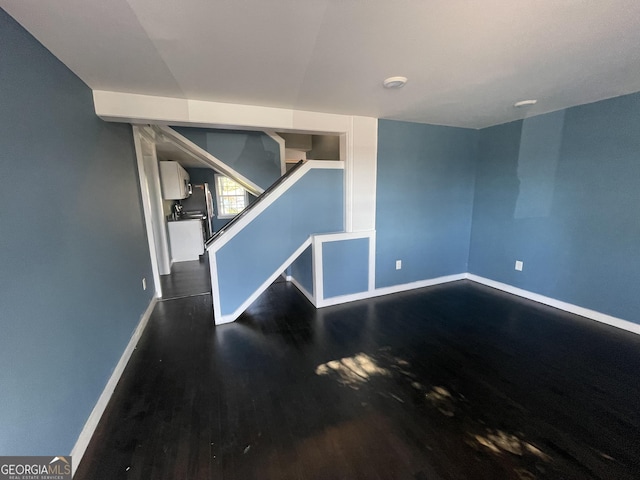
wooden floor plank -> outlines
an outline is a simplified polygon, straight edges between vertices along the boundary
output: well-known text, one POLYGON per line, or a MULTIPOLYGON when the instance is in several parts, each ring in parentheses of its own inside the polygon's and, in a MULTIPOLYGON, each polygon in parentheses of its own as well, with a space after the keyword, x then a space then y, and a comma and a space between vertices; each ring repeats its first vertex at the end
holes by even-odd
MULTIPOLYGON (((428 479, 632 479, 640 477, 640 337, 466 281, 459 282, 317 310, 291 285, 285 282, 274 283, 235 324, 213 326, 210 294, 190 296, 186 287, 177 298, 159 303, 99 425, 75 478, 80 480, 121 479, 428 479)), ((199 272, 180 273, 198 279, 199 272)))

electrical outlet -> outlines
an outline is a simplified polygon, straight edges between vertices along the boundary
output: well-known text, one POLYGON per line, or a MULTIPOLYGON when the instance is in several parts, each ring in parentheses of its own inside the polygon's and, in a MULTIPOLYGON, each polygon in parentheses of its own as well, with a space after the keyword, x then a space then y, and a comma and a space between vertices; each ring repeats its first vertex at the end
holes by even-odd
POLYGON ((402 267, 402 261, 400 260, 396 260, 396 265, 395 263, 396 270, 400 270, 402 267))
POLYGON ((144 276, 142 279, 142 286, 143 290, 146 290, 147 286, 146 283, 146 279, 144 276))
POLYGON ((523 269, 523 261, 516 261, 515 264, 515 270, 520 271, 524 270, 523 269))

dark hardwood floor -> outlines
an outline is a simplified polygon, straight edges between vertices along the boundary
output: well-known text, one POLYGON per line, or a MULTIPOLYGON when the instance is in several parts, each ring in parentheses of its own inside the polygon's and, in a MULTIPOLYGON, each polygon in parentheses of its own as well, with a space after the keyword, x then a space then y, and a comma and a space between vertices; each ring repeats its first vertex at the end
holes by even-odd
POLYGON ((640 337, 465 281, 317 310, 289 283, 276 283, 234 324, 214 327, 210 295, 184 297, 159 303, 111 401, 75 477, 80 480, 119 479, 519 479, 640 479, 640 337))
POLYGON ((184 297, 211 293, 211 280, 208 263, 208 257, 206 253, 199 260, 173 263, 170 275, 162 275, 160 279, 162 291, 162 300, 167 300, 180 298, 184 297))

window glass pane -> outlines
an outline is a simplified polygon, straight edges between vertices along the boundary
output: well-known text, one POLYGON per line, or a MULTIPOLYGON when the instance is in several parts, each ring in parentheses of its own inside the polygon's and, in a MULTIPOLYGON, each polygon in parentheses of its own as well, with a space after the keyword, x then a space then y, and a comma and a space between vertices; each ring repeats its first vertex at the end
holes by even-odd
POLYGON ((216 188, 218 200, 219 217, 226 217, 233 216, 241 212, 247 205, 247 197, 246 192, 242 186, 228 177, 221 175, 216 175, 216 188))

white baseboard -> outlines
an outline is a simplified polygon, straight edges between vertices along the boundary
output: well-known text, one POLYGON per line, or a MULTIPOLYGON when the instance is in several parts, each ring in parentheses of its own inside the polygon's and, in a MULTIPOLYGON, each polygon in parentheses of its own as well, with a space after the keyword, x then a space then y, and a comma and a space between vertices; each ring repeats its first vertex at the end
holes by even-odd
POLYGON ((462 273, 458 274, 455 274, 424 280, 403 284, 380 288, 376 289, 375 292, 379 295, 386 295, 405 291, 415 289, 427 287, 451 282, 461 280, 466 278, 466 273, 462 273))
POLYGON ((599 312, 548 297, 509 285, 469 273, 465 277, 470 280, 499 290, 525 298, 584 317, 640 335, 640 324, 638 324, 599 312))
POLYGON ((447 283, 464 279, 466 278, 466 273, 445 276, 387 287, 379 288, 373 290, 352 294, 339 296, 318 300, 316 306, 320 308, 344 303, 376 297, 431 286, 447 283))
POLYGON ((629 321, 596 311, 548 297, 470 273, 462 273, 404 284, 380 288, 355 294, 333 297, 325 299, 318 299, 314 302, 302 287, 297 287, 319 308, 355 301, 441 284, 466 279, 512 294, 525 298, 599 322, 640 335, 640 325, 629 321))
POLYGON ((118 382, 146 326, 155 306, 158 301, 158 297, 153 297, 142 316, 133 334, 104 389, 86 422, 70 454, 73 459, 72 465, 74 474, 85 452, 99 422, 106 408, 118 382))

